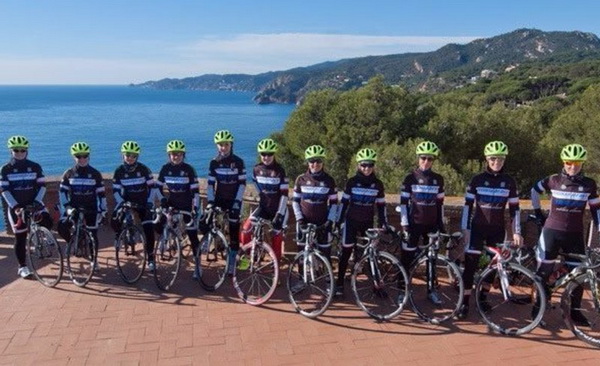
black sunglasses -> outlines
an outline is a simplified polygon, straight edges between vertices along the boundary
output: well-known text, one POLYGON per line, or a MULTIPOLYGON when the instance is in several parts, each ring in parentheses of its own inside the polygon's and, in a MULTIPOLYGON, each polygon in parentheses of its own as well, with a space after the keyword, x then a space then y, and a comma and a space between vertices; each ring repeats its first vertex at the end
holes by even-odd
POLYGON ((420 159, 423 160, 430 161, 434 161, 434 158, 433 157, 425 156, 420 156, 420 159))
POLYGON ((262 155, 260 156, 267 157, 274 156, 274 153, 267 152, 263 152, 259 154, 262 155))
POLYGON ((13 149, 12 151, 15 153, 24 153, 28 151, 25 149, 13 149))
POLYGON ((320 164, 324 161, 321 159, 310 159, 309 158, 308 163, 313 164, 320 164))
POLYGON ((78 159, 86 159, 90 156, 87 154, 83 155, 76 155, 74 156, 78 159))
POLYGON ((373 163, 361 163, 360 166, 364 168, 371 168, 375 166, 375 164, 373 163))
POLYGON ((131 158, 137 158, 138 156, 138 154, 132 153, 126 153, 125 156, 131 158))

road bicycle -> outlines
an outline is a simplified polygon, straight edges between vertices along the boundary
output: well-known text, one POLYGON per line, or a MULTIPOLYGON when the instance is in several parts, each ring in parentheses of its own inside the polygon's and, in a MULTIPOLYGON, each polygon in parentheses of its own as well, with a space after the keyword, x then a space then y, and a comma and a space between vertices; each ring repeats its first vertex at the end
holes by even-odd
POLYGON ((85 216, 93 214, 96 218, 96 225, 99 225, 101 218, 97 210, 90 210, 83 208, 69 208, 67 211, 67 220, 73 224, 71 230, 71 237, 68 242, 66 250, 67 270, 73 283, 83 288, 91 279, 97 266, 97 255, 96 250, 98 247, 95 237, 85 223, 85 216))
POLYGON ((220 287, 224 282, 229 270, 228 256, 230 251, 227 232, 229 225, 227 211, 215 206, 205 212, 205 216, 209 229, 200 242, 200 249, 196 257, 196 264, 199 268, 200 273, 199 280, 202 287, 208 291, 214 291, 220 287))
POLYGON ((121 224, 121 230, 115 242, 115 253, 118 273, 125 282, 129 284, 133 284, 139 280, 143 274, 147 260, 147 241, 145 237, 144 232, 140 225, 135 221, 134 210, 146 210, 147 206, 143 206, 127 201, 122 204, 117 212, 117 217, 121 224))

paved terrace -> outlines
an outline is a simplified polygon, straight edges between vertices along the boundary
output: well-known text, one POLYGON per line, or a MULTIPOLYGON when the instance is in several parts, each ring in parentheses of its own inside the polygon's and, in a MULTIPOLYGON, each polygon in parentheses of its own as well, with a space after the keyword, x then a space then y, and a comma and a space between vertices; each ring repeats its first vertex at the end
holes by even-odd
POLYGON ((547 314, 548 329, 538 329, 524 337, 512 338, 491 334, 473 311, 468 320, 433 326, 422 322, 408 309, 392 322, 378 323, 366 317, 354 304, 349 292, 344 299, 335 301, 327 312, 317 320, 306 319, 293 311, 282 285, 267 305, 254 307, 242 303, 237 297, 229 280, 217 293, 208 293, 192 280, 189 262, 172 293, 163 293, 156 289, 152 277, 144 276, 137 285, 127 286, 118 278, 111 244, 113 234, 104 229, 101 233, 100 269, 87 288, 78 288, 66 278, 54 289, 45 288, 34 280, 22 280, 17 278, 11 238, 4 232, 0 237, 0 364, 33 365, 79 365, 83 364, 138 365, 242 364, 247 365, 304 364, 332 365, 393 364, 433 365, 438 364, 488 364, 569 365, 598 364, 599 351, 580 342, 563 326, 558 308, 547 314))

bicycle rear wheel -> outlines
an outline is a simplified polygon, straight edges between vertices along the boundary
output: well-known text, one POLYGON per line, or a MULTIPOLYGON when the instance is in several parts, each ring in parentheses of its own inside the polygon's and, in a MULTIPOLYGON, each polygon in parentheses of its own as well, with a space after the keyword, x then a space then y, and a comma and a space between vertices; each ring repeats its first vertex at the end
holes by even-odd
POLYGON ((586 343, 596 347, 600 347, 600 303, 599 292, 600 290, 597 277, 586 274, 576 278, 568 284, 562 296, 561 307, 563 313, 563 317, 568 328, 574 333, 577 338, 586 343), (578 299, 581 295, 581 300, 578 299))
POLYGON ((487 268, 481 275, 476 285, 475 292, 477 308, 480 315, 491 330, 504 335, 520 335, 531 331, 539 324, 542 319, 546 304, 546 298, 541 283, 535 279, 534 274, 519 264, 507 263, 500 272, 497 268, 487 268))
POLYGON ((410 301, 413 308, 419 317, 433 324, 438 324, 448 320, 457 314, 461 306, 464 293, 464 285, 459 268, 445 256, 437 255, 433 269, 433 274, 429 274, 429 257, 422 257, 411 271, 410 288, 410 301), (430 276, 433 277, 429 282, 430 276))
POLYGON ((200 244, 199 260, 201 272, 200 279, 200 283, 203 288, 208 291, 214 291, 220 287, 224 282, 228 271, 228 259, 229 247, 227 241, 221 232, 217 232, 217 234, 209 233, 204 237, 200 244))
POLYGON ((83 230, 80 233, 79 237, 73 235, 67 246, 68 255, 67 258, 67 266, 72 282, 78 286, 83 287, 91 280, 95 269, 95 260, 96 256, 95 249, 95 242, 91 233, 87 231, 83 230))
POLYGON ((389 320, 393 318, 399 314, 405 306, 407 299, 407 292, 408 276, 405 270, 394 256, 386 252, 379 252, 375 257, 375 262, 371 264, 371 258, 367 255, 363 256, 355 266, 352 276, 352 289, 358 306, 371 317, 380 321, 389 320))
POLYGON ((119 236, 116 243, 115 252, 118 272, 121 277, 126 283, 131 284, 137 282, 142 276, 145 266, 147 258, 146 247, 146 240, 142 229, 136 225, 130 225, 124 227, 119 236))
POLYGON ((163 236, 155 248, 155 264, 154 279, 158 288, 164 291, 170 290, 176 281, 181 266, 182 252, 181 242, 174 233, 170 232, 165 239, 163 236))
POLYGON ((242 246, 238 252, 237 266, 234 273, 233 279, 233 283, 239 297, 245 302, 251 305, 260 305, 267 301, 271 297, 275 290, 277 285, 279 274, 279 265, 274 252, 270 245, 263 242, 257 244, 254 240, 249 243, 242 246))
POLYGON ((37 280, 45 286, 49 287, 53 287, 60 282, 63 272, 63 266, 62 251, 55 238, 47 228, 43 227, 39 227, 29 235, 27 249, 29 263, 37 280))
POLYGON ((307 256, 305 252, 298 253, 292 262, 289 267, 288 274, 287 288, 290 301, 297 312, 309 318, 315 318, 324 313, 330 305, 334 295, 333 287, 334 283, 334 275, 329 261, 320 253, 316 251, 310 251, 307 256))

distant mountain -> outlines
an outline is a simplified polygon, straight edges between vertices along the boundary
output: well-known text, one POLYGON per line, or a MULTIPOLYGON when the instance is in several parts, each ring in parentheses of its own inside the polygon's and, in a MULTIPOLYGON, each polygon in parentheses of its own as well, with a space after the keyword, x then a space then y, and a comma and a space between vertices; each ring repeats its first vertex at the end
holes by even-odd
POLYGON ((282 71, 269 72, 256 75, 238 74, 215 75, 211 74, 181 79, 167 79, 145 82, 131 86, 165 89, 225 90, 252 91, 257 93, 253 100, 259 103, 298 103, 308 91, 326 88, 345 90, 360 86, 372 77, 379 74, 383 75, 388 83, 401 85, 409 89, 433 92, 443 91, 462 86, 474 78, 492 75, 528 62, 537 61, 548 61, 561 63, 600 58, 600 40, 595 34, 576 31, 568 32, 546 32, 534 29, 519 29, 512 32, 489 38, 476 40, 464 45, 449 44, 433 52, 361 57, 324 63, 282 71))

